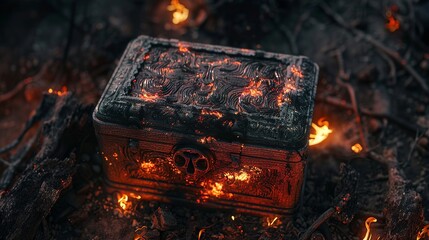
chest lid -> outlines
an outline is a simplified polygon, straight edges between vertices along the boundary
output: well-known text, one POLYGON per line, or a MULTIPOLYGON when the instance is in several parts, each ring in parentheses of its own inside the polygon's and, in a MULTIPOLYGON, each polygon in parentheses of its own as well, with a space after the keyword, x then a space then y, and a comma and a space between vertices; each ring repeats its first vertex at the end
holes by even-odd
POLYGON ((93 115, 106 123, 118 124, 128 128, 150 128, 199 136, 210 136, 218 140, 229 141, 286 149, 300 149, 307 145, 315 95, 318 71, 318 66, 305 57, 295 56, 219 46, 170 40, 141 36, 129 44, 103 94, 93 115))

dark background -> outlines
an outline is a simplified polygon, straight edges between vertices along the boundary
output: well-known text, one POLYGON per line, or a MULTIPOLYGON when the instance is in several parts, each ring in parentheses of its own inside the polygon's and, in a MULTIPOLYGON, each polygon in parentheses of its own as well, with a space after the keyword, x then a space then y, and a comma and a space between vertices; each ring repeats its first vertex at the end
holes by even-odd
MULTIPOLYGON (((348 1, 294 0, 246 1, 183 0, 179 1, 190 9, 190 20, 177 26, 171 23, 171 12, 165 10, 170 1, 118 0, 2 0, 0 4, 0 93, 6 93, 24 79, 31 78, 32 82, 10 100, 0 102, 0 146, 7 144, 15 138, 39 102, 43 93, 49 89, 60 90, 64 85, 85 104, 96 104, 128 42, 139 35, 146 35, 190 41, 308 56, 321 67, 314 121, 324 116, 334 131, 325 142, 310 148, 308 175, 302 208, 296 217, 298 229, 302 232, 324 211, 330 206, 338 180, 340 162, 345 162, 355 167, 361 174, 359 210, 355 220, 347 225, 332 221, 326 228, 334 234, 335 239, 350 239, 354 236, 362 236, 364 231, 363 222, 369 215, 382 215, 387 189, 387 171, 382 165, 352 152, 349 147, 360 141, 359 128, 363 129, 369 150, 378 151, 388 148, 396 149, 401 172, 409 182, 409 186, 421 194, 424 206, 429 206, 429 153, 428 133, 429 123, 429 95, 404 66, 411 66, 429 85, 429 1, 419 0, 348 1), (347 90, 336 83, 339 76, 353 87, 359 105, 377 116, 364 116, 361 127, 356 123, 353 111, 326 103, 326 96, 350 102, 347 90), (392 32, 386 26, 389 11, 399 22, 400 28, 392 32), (383 46, 399 55, 403 62, 399 62, 383 50, 383 46), (336 22, 334 16, 343 17, 346 27, 336 22), (367 40, 367 35, 383 45, 379 47, 367 40), (391 119, 401 119, 406 124, 399 124, 391 119), (327 12, 326 6, 336 14, 327 12), (380 115, 393 117, 376 117, 380 115)), ((76 215, 83 214, 83 209, 95 202, 92 195, 85 198, 63 217, 51 216, 48 224, 54 237, 87 238, 127 238, 133 232, 132 219, 103 212, 103 208, 96 210, 97 220, 87 217, 73 223, 67 220, 72 212, 76 215), (109 227, 111 223, 116 229, 109 227)), ((242 222, 246 233, 240 233, 227 215, 205 214, 189 210, 194 217, 213 218, 218 225, 210 230, 213 236, 224 235, 226 239, 260 239, 268 231, 259 220, 252 219, 251 223, 242 222), (230 223, 234 230, 225 230, 230 223)), ((270 239, 290 234, 291 228, 269 229, 270 239)), ((93 168, 99 164, 93 154, 83 164, 93 168)), ((69 206, 67 198, 62 198, 60 207, 69 206)), ((102 204, 106 196, 100 194, 97 204, 102 204)), ((190 216, 184 214, 183 225, 190 221, 190 216)), ((96 141, 89 141, 93 150, 96 154, 96 141)), ((425 208, 425 218, 429 219, 429 209, 425 208)), ((87 179, 99 179, 99 173, 87 179)), ((100 191, 97 182, 92 191, 100 191)), ((91 131, 87 137, 94 139, 91 131)), ((182 239, 185 234, 178 230, 182 239)))

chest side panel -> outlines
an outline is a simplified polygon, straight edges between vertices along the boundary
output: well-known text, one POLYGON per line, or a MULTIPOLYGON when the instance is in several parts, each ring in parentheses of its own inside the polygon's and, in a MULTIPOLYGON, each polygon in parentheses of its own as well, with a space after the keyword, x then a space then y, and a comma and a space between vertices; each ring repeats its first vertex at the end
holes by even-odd
MULTIPOLYGON (((117 134, 118 129, 107 128, 107 130, 101 130, 98 135, 101 146, 104 170, 108 180, 121 185, 126 188, 143 187, 145 193, 167 197, 185 198, 189 201, 203 204, 212 203, 219 203, 231 206, 240 205, 246 206, 254 204, 272 208, 293 209, 298 200, 303 178, 305 163, 298 154, 285 151, 271 152, 261 147, 261 156, 251 156, 243 155, 246 146, 241 144, 218 142, 203 142, 156 130, 121 130, 122 134, 129 135, 126 131, 138 132, 132 137, 124 137, 117 134), (180 160, 178 156, 184 157, 180 160)), ((258 148, 253 146, 253 152, 258 148)))

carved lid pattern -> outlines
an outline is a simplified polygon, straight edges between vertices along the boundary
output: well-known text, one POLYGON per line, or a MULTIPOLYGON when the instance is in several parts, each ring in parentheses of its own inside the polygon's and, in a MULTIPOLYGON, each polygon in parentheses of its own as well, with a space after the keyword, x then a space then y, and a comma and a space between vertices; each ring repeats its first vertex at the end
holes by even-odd
POLYGON ((311 121, 318 69, 316 65, 306 58, 265 52, 167 40, 143 36, 130 43, 97 108, 95 116, 105 121, 127 125, 135 125, 206 136, 208 135, 225 140, 280 147, 296 148, 306 146, 311 121))

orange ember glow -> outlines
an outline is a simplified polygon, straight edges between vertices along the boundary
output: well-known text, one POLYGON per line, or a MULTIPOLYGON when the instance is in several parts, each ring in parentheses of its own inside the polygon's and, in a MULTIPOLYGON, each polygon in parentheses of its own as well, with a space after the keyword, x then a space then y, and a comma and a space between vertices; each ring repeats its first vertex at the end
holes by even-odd
POLYGON ((400 28, 400 24, 399 20, 396 19, 394 15, 392 10, 388 10, 386 13, 387 22, 385 26, 390 32, 394 32, 398 30, 400 28))
POLYGON ((189 49, 186 47, 181 45, 180 44, 178 49, 180 53, 181 52, 184 53, 185 52, 189 52, 189 49))
POLYGON ((203 232, 204 234, 205 228, 202 228, 199 232, 198 236, 198 240, 200 240, 202 236, 203 232))
POLYGON ((357 144, 354 144, 351 148, 352 151, 356 153, 360 153, 363 149, 363 148, 359 143, 355 143, 357 144))
POLYGON ((224 175, 228 180, 232 180, 244 182, 249 182, 250 178, 250 175, 246 172, 243 170, 238 171, 240 172, 236 172, 232 173, 228 172, 224 173, 224 175))
POLYGON ((51 88, 48 89, 48 93, 51 94, 55 94, 59 96, 62 96, 66 94, 68 90, 66 86, 62 86, 64 87, 61 87, 61 89, 57 91, 58 90, 54 90, 51 88))
POLYGON ((292 65, 291 68, 291 72, 292 72, 294 76, 301 78, 305 77, 304 76, 302 72, 299 68, 294 65, 292 65))
POLYGON ((216 141, 216 140, 215 138, 211 136, 206 136, 208 137, 203 137, 198 140, 198 142, 205 144, 208 143, 212 143, 216 141))
POLYGON ((314 123, 311 125, 315 132, 314 134, 310 134, 309 138, 309 144, 310 146, 318 144, 325 140, 328 136, 329 134, 333 132, 333 130, 331 129, 329 129, 329 122, 324 120, 324 118, 320 118, 322 119, 319 119, 317 125, 314 123))
POLYGON ((267 226, 270 227, 274 226, 274 225, 278 219, 278 217, 276 217, 271 220, 270 217, 268 217, 266 218, 267 224, 267 226))
MULTIPOLYGON (((366 231, 365 238, 364 236, 363 240, 376 240, 372 238, 372 235, 370 227, 371 223, 377 222, 377 219, 373 217, 369 217, 365 222, 366 231)), ((377 240, 381 238, 379 237, 378 237, 377 240)))
POLYGON ((254 82, 256 81, 250 81, 250 82, 247 88, 242 92, 241 96, 249 95, 253 97, 255 97, 262 96, 262 92, 259 88, 262 82, 260 81, 256 83, 254 82))
POLYGON ((172 21, 174 24, 178 24, 182 22, 186 21, 189 15, 189 10, 184 5, 179 2, 179 0, 171 0, 170 5, 167 6, 167 10, 173 12, 172 15, 172 21))
POLYGON ((128 195, 124 194, 123 194, 119 196, 118 197, 118 202, 120 206, 123 210, 127 210, 127 209, 130 204, 129 202, 128 204, 128 195))
POLYGON ((152 102, 156 101, 159 97, 157 93, 153 94, 148 92, 143 89, 142 89, 140 94, 139 97, 143 100, 148 102, 152 102))
POLYGON ((209 198, 208 197, 208 196, 217 197, 225 196, 227 197, 231 197, 234 195, 231 193, 225 193, 223 187, 224 187, 223 183, 217 182, 213 182, 209 180, 210 181, 205 181, 201 182, 201 186, 205 189, 200 193, 203 195, 202 198, 203 201, 209 198))
POLYGON ((133 194, 135 193, 130 193, 130 197, 133 198, 137 199, 141 199, 141 196, 139 195, 133 194))
POLYGON ((418 234, 416 240, 418 240, 423 239, 425 235, 428 237, 429 237, 429 224, 424 227, 423 228, 418 234))
POLYGON ((141 164, 141 168, 148 171, 154 168, 155 168, 155 164, 151 162, 142 162, 141 164))
MULTIPOLYGON (((291 103, 291 102, 290 98, 286 97, 285 98, 285 94, 287 94, 293 91, 296 91, 296 87, 293 85, 289 83, 287 83, 283 88, 282 92, 278 95, 277 100, 277 104, 280 108, 285 102, 287 103, 291 103)), ((288 79, 288 81, 291 81, 291 79, 288 79)))
POLYGON ((202 115, 210 115, 215 117, 219 119, 223 117, 223 114, 221 112, 212 110, 204 109, 202 109, 201 112, 202 115))
POLYGON ((210 195, 217 197, 219 197, 224 194, 223 193, 222 188, 223 190, 223 184, 218 182, 214 182, 216 183, 210 185, 210 189, 211 188, 209 191, 210 195))

